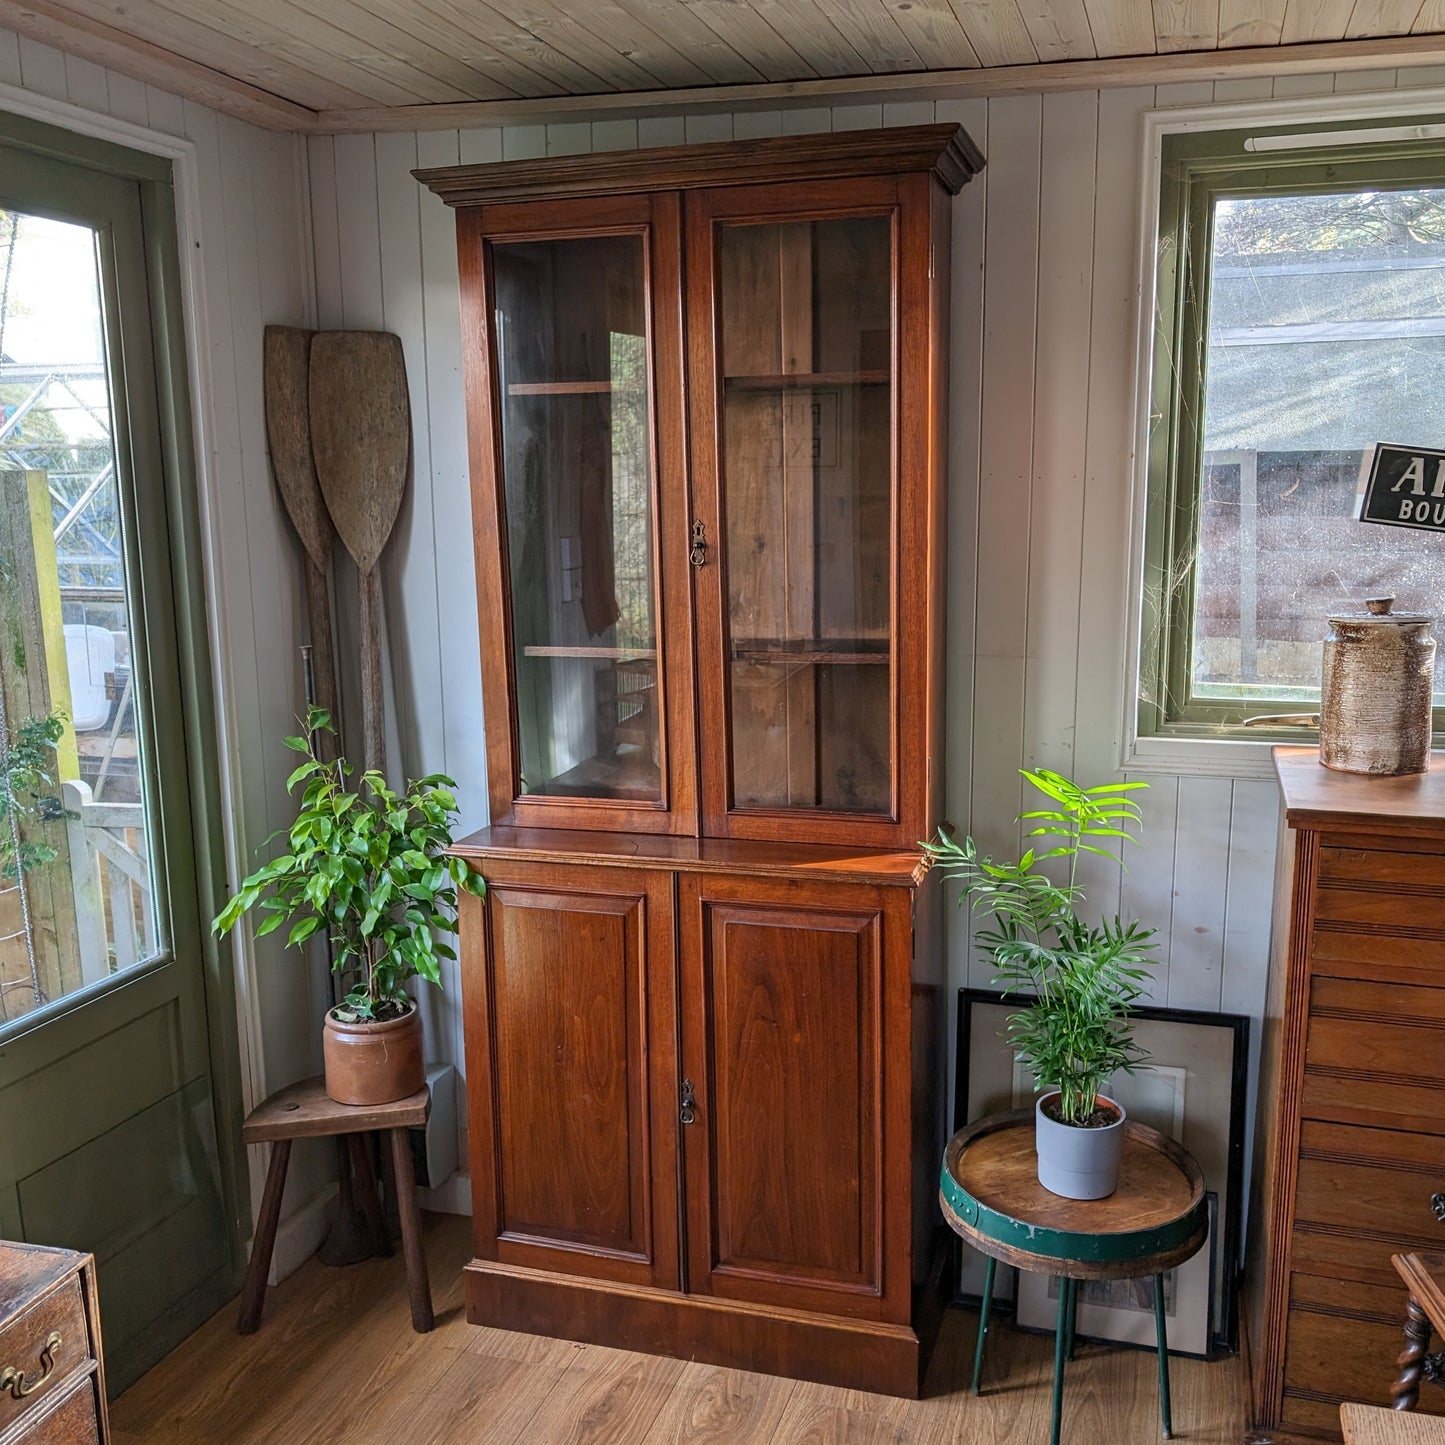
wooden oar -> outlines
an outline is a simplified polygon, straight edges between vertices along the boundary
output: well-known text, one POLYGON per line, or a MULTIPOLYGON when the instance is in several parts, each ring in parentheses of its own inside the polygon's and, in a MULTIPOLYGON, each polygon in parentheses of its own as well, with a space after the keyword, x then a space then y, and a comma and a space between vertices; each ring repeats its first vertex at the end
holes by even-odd
POLYGON ((320 489, 337 532, 357 566, 360 579, 363 725, 364 755, 367 768, 385 770, 380 638, 380 597, 376 565, 392 532, 406 487, 411 437, 408 394, 401 340, 388 332, 317 332, 310 347, 309 404, 313 452, 320 489))
MULTIPOLYGON (((287 513, 304 549, 307 612, 317 704, 336 716, 337 693, 328 577, 334 531, 314 468, 307 396, 311 331, 287 326, 267 326, 263 336, 263 383, 266 425, 275 482, 287 513)), ((322 733, 321 744, 331 757, 331 737, 322 733)))

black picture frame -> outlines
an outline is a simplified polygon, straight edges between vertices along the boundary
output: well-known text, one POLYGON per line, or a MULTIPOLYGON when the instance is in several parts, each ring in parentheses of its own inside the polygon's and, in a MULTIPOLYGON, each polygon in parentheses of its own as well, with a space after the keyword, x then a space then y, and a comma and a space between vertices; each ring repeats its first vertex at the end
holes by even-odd
MULTIPOLYGON (((1220 1200, 1222 1235, 1219 1259, 1227 1264, 1221 1279, 1221 1306, 1214 1323, 1213 1345, 1216 1350, 1235 1352, 1239 1347, 1238 1303, 1242 1231, 1249 1034, 1250 1019, 1245 1015, 1140 1005, 1131 1012, 1135 1019, 1225 1031, 1231 1035, 1230 1112, 1227 1135, 1227 1167, 1220 1200)), ((974 1005, 981 1003, 1021 1009, 1035 1001, 1032 995, 966 987, 958 990, 953 1119, 955 1132, 969 1122, 968 1095, 974 1005)))

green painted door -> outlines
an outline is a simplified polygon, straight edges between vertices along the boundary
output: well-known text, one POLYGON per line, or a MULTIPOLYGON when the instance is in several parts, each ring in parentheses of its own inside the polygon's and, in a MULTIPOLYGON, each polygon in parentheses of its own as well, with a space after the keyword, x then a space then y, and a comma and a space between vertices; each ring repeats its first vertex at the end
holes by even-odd
POLYGON ((214 821, 215 774, 184 362, 179 318, 175 229, 168 162, 0 116, 0 1235, 95 1253, 110 1388, 120 1390, 234 1293, 241 1236, 234 1089, 216 1083, 234 1077, 234 1010, 205 926, 220 873, 214 821))

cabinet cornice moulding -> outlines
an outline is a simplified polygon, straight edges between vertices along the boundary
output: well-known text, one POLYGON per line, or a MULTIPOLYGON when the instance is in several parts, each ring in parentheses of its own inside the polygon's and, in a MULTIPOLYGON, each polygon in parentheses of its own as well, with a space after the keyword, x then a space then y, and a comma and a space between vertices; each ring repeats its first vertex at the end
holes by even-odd
POLYGON ((414 177, 452 207, 538 201, 561 197, 602 196, 743 184, 814 181, 858 176, 929 172, 954 195, 983 165, 985 159, 960 125, 943 124, 764 138, 414 170, 414 177))

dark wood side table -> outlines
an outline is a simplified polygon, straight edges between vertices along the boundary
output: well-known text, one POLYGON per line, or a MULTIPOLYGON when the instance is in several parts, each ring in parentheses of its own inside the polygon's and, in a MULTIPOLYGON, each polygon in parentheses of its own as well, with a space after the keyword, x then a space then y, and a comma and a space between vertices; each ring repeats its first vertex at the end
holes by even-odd
MULTIPOLYGON (((1445 1335, 1445 1254, 1422 1252, 1392 1256, 1392 1263, 1409 1291, 1406 1309, 1405 1346, 1397 1361, 1400 1373, 1391 1390, 1394 1410, 1411 1411, 1418 1405, 1420 1379, 1426 1375, 1432 1334, 1445 1335)), ((1440 1359, 1437 1355, 1433 1360, 1432 1379, 1439 1375, 1440 1359)))
POLYGON ((1201 1168, 1180 1146, 1144 1125, 1128 1121, 1119 1186, 1107 1200, 1075 1201, 1050 1193, 1037 1181, 1034 1109, 1022 1109, 981 1119, 955 1134, 945 1152, 940 1189, 942 1209, 953 1230, 988 1257, 971 1389, 978 1394, 996 1269, 999 1261, 1060 1279, 1054 1362, 1051 1443, 1059 1445, 1065 1360, 1072 1357, 1078 1281, 1153 1277, 1162 1433, 1167 1440, 1172 1435, 1163 1272, 1192 1257, 1204 1245, 1208 1230, 1207 1202, 1201 1168))
POLYGON ((245 1144, 271 1143, 271 1151, 258 1222, 242 1293, 238 1332, 251 1334, 258 1328, 263 1308, 292 1141, 297 1138, 345 1136, 361 1198, 362 1208, 379 1253, 390 1253, 370 1158, 363 1135, 378 1130, 389 1135, 413 1326, 421 1334, 433 1329, 434 1319, 422 1238, 408 1130, 426 1125, 431 1100, 428 1087, 403 1100, 383 1105, 355 1106, 336 1103, 326 1095, 323 1078, 316 1077, 293 1085, 268 1098, 245 1119, 242 1132, 245 1144))

